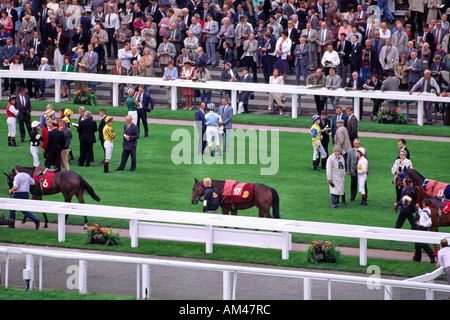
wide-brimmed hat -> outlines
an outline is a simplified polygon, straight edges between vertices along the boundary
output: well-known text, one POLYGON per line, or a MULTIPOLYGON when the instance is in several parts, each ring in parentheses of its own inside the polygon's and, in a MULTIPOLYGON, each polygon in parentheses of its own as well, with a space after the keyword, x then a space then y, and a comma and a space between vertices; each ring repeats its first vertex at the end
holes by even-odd
POLYGON ((38 121, 33 121, 31 125, 32 129, 33 128, 40 126, 40 122, 38 121))
POLYGON ((192 65, 192 61, 190 59, 186 59, 183 64, 188 64, 192 65))
POLYGON ((360 152, 364 157, 365 153, 365 150, 362 148, 357 148, 357 152, 360 152))
POLYGON ((342 149, 340 145, 334 145, 333 147, 333 151, 342 151, 342 149))
POLYGON ((442 57, 441 59, 441 56, 437 55, 435 55, 433 59, 433 61, 441 61, 442 57))

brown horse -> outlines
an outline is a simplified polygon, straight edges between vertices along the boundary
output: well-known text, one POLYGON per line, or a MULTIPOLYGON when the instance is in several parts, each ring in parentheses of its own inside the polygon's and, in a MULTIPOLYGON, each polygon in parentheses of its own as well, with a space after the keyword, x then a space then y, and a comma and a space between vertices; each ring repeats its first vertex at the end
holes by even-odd
MULTIPOLYGON (((220 205, 223 214, 228 215, 230 211, 232 215, 237 215, 237 211, 252 208, 250 207, 256 206, 259 210, 259 217, 272 218, 270 212, 271 206, 273 217, 278 219, 280 218, 279 209, 279 197, 276 190, 266 185, 257 183, 254 185, 253 198, 251 201, 239 203, 225 203, 222 198, 220 205)), ((192 204, 197 204, 201 199, 203 197, 205 188, 202 181, 195 179, 195 182, 193 186, 191 201, 192 204)), ((212 186, 218 189, 221 194, 223 194, 225 183, 225 181, 212 180, 212 186)))
MULTIPOLYGON (((87 191, 92 198, 98 202, 101 200, 95 193, 93 189, 80 175, 73 171, 56 171, 53 176, 51 188, 42 188, 40 183, 36 183, 30 187, 30 191, 33 200, 42 200, 42 197, 46 195, 51 195, 59 193, 62 193, 65 202, 70 202, 75 195, 80 203, 84 203, 84 191, 87 191)), ((12 188, 15 175, 16 175, 14 168, 10 174, 3 173, 7 176, 7 181, 10 188, 12 188)), ((36 168, 34 167, 23 167, 23 172, 28 173, 33 179, 33 174, 36 168)), ((45 212, 43 213, 45 222, 44 228, 48 228, 48 220, 45 212)), ((84 217, 85 229, 87 226, 87 217, 84 217)), ((22 222, 27 218, 25 216, 22 222)), ((66 221, 68 217, 66 214, 66 221)))

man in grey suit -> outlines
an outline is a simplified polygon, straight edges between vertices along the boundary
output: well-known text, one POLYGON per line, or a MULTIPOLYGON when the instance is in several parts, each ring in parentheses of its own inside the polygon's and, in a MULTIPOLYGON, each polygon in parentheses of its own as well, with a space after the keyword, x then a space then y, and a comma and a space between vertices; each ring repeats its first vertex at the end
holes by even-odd
POLYGON ((412 52, 411 54, 411 58, 408 63, 409 72, 408 73, 408 90, 411 90, 415 83, 420 80, 421 76, 422 68, 423 64, 422 60, 417 58, 417 52, 412 52))
POLYGON ((243 65, 249 69, 251 68, 253 73, 253 82, 257 82, 257 61, 258 41, 254 39, 254 35, 252 32, 250 35, 249 33, 249 38, 244 42, 243 47, 244 52, 241 58, 243 61, 243 65))
MULTIPOLYGON (((244 52, 243 46, 245 41, 248 39, 249 34, 253 32, 253 28, 250 23, 247 22, 247 16, 244 15, 239 18, 239 24, 236 25, 236 29, 235 30, 236 36, 235 40, 237 51, 237 57, 241 57, 244 52)), ((240 66, 242 66, 242 61, 239 60, 240 66)))
MULTIPOLYGON (((329 74, 326 78, 326 88, 330 90, 335 90, 341 87, 341 84, 342 80, 340 76, 336 74, 336 72, 334 68, 330 68, 329 70, 329 74)), ((339 105, 339 97, 335 97, 331 95, 329 95, 329 97, 332 103, 333 107, 334 108, 339 105)))
MULTIPOLYGON (((229 151, 230 132, 231 134, 232 125, 233 111, 232 107, 228 104, 228 100, 225 96, 223 99, 222 97, 222 104, 219 108, 218 110, 218 114, 221 118, 222 119, 222 123, 219 122, 219 126, 223 124, 224 132, 224 133, 226 140, 224 151, 225 152, 229 151)), ((222 141, 223 137, 221 135, 220 137, 220 145, 222 145, 222 141)))
POLYGON ((313 29, 311 23, 308 22, 306 25, 306 29, 302 29, 301 36, 305 36, 306 40, 306 44, 308 44, 309 48, 309 61, 310 63, 309 68, 311 70, 316 70, 318 67, 318 58, 316 53, 317 51, 317 46, 316 42, 317 36, 317 31, 313 29))
POLYGON ((229 42, 231 47, 233 47, 235 38, 235 30, 233 26, 232 24, 231 26, 230 19, 226 17, 222 19, 222 24, 219 31, 219 37, 221 41, 222 44, 227 41, 229 42))
MULTIPOLYGON (((381 90, 382 92, 387 91, 398 91, 399 89, 399 83, 398 79, 395 75, 395 72, 392 68, 391 70, 383 72, 383 77, 384 79, 382 83, 381 90)), ((398 100, 386 100, 386 101, 390 106, 394 106, 397 107, 398 105, 398 100)))
POLYGON ((300 44, 297 45, 294 50, 295 61, 296 81, 296 85, 300 85, 300 75, 303 75, 304 80, 306 85, 306 79, 308 75, 307 72, 307 68, 308 68, 310 64, 309 55, 309 46, 306 42, 306 38, 307 37, 304 36, 300 37, 300 44))
POLYGON ((399 53, 396 47, 393 46, 390 39, 386 37, 385 41, 385 45, 381 50, 379 57, 379 61, 383 70, 386 71, 393 69, 399 59, 399 53))
POLYGON ((217 22, 213 20, 213 17, 211 13, 207 13, 207 21, 205 21, 203 32, 205 39, 206 52, 208 57, 207 65, 211 64, 212 66, 216 66, 216 46, 218 42, 218 38, 219 26, 217 22))
MULTIPOLYGON (((92 50, 94 49, 94 44, 89 44, 88 47, 88 51, 84 54, 84 58, 86 58, 89 64, 89 67, 86 67, 86 70, 90 73, 96 74, 97 72, 98 58, 98 54, 92 50)), ((93 83, 89 84, 89 86, 95 94, 96 90, 96 85, 94 81, 93 83)))

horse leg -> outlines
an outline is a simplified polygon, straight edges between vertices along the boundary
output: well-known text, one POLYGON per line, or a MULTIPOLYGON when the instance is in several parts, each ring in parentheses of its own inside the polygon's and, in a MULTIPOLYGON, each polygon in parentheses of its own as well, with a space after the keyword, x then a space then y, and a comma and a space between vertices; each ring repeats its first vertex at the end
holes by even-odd
MULTIPOLYGON (((80 189, 76 194, 77 200, 78 198, 79 203, 85 203, 84 200, 83 193, 84 195, 84 190, 80 188, 80 189)), ((87 216, 84 216, 84 228, 82 229, 86 230, 88 225, 88 221, 87 216)))

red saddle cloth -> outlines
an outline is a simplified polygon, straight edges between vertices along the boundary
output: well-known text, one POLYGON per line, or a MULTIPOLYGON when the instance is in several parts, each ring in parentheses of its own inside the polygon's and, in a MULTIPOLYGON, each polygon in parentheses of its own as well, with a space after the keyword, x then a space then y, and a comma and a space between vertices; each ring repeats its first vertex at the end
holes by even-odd
POLYGON ((253 200, 254 183, 250 184, 251 183, 239 183, 233 180, 226 180, 223 192, 222 194, 224 198, 224 203, 240 203, 249 202, 253 200))
POLYGON ((41 183, 41 184, 44 189, 51 188, 52 188, 52 183, 53 175, 56 173, 54 172, 47 172, 43 177, 39 177, 34 174, 36 173, 33 173, 33 178, 37 183, 41 183))

